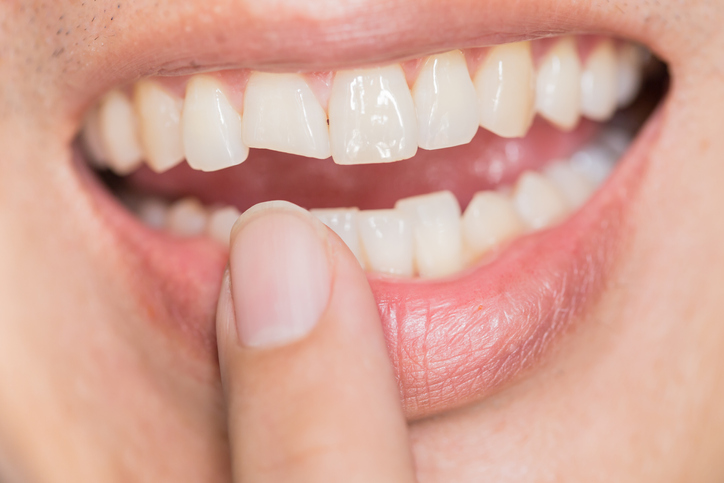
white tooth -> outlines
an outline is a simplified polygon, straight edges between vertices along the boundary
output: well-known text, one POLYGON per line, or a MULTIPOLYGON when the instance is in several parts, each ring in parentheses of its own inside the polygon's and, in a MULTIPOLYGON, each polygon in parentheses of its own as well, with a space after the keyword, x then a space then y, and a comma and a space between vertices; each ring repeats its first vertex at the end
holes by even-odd
POLYGON ((309 211, 337 234, 353 253, 364 268, 364 261, 362 256, 358 232, 358 222, 357 217, 359 210, 356 208, 335 208, 331 209, 313 209, 309 211))
POLYGON ((617 53, 617 103, 618 107, 625 107, 631 104, 636 97, 641 87, 643 76, 643 56, 641 47, 630 43, 626 43, 620 47, 617 53))
POLYGON ((84 120, 81 136, 81 140, 84 148, 88 156, 90 164, 96 167, 101 168, 106 167, 108 158, 104 148, 100 125, 99 111, 98 108, 94 108, 89 111, 84 120))
POLYGON ((171 233, 185 237, 197 236, 203 234, 207 224, 208 216, 207 211, 199 201, 193 198, 185 198, 173 204, 169 210, 167 220, 167 227, 171 233))
POLYGON ((476 258, 482 255, 490 249, 514 238, 523 232, 525 228, 510 198, 500 193, 492 191, 476 192, 462 216, 462 227, 464 243, 467 250, 476 258))
POLYGON ((167 221, 169 208, 167 203, 162 200, 154 198, 146 198, 139 201, 136 211, 140 220, 146 225, 155 229, 162 229, 167 225, 167 221))
POLYGON ((365 265, 369 270, 403 276, 410 276, 414 275, 412 226, 410 220, 404 214, 397 210, 367 210, 358 212, 358 227, 362 249, 366 261, 365 265))
POLYGON ((541 174, 531 171, 526 171, 519 178, 513 191, 513 201, 518 213, 529 228, 538 229, 547 227, 558 221, 569 212, 568 205, 562 194, 555 185, 541 174))
POLYGON ((429 150, 445 148, 469 143, 477 132, 479 122, 479 118, 475 103, 475 90, 468 71, 465 57, 461 51, 456 50, 447 53, 431 56, 426 59, 412 90, 417 118, 419 147, 429 150))
POLYGON ((169 93, 159 85, 152 81, 144 80, 137 83, 134 90, 134 101, 139 121, 139 133, 144 150, 147 164, 156 172, 162 172, 181 162, 184 158, 184 152, 180 121, 183 101, 169 93))
POLYGON ((590 54, 587 59, 581 77, 581 111, 583 115, 592 120, 605 121, 611 118, 617 107, 617 62, 615 49, 612 41, 606 40, 599 43, 590 54))
POLYGON ((230 242, 230 236, 232 227, 241 215, 240 211, 236 208, 231 206, 230 206, 214 210, 209 217, 207 226, 206 227, 206 233, 212 238, 226 246, 228 246, 230 242))
POLYGON ((631 136, 626 130, 619 128, 610 127, 604 128, 597 138, 597 143, 609 149, 618 157, 622 156, 627 150, 632 141, 631 136))
POLYGON ((581 66, 574 38, 567 37, 559 40, 545 56, 538 72, 536 90, 536 101, 537 111, 545 118, 560 128, 566 130, 571 130, 576 126, 580 118, 581 96, 581 66))
POLYGON ((242 125, 242 138, 245 144, 252 148, 262 148, 314 158, 325 159, 331 155, 326 114, 309 86, 302 76, 297 74, 280 74, 252 72, 244 96, 244 107, 242 125))
POLYGON ((336 164, 360 164, 390 162, 406 159, 415 155, 418 145, 417 120, 413 101, 402 68, 397 64, 387 67, 337 72, 332 85, 329 104, 330 135, 332 155, 336 164))
POLYGON ((519 42, 496 46, 489 51, 485 60, 476 73, 474 81, 477 94, 481 127, 503 137, 524 137, 533 121, 535 110, 535 71, 529 42, 519 42))
POLYGON ((591 181, 597 187, 601 185, 608 177, 615 166, 617 157, 612 151, 602 146, 597 146, 593 145, 573 154, 570 160, 570 164, 573 170, 578 172, 591 181))
POLYGON ((421 277, 438 277, 448 275, 459 270, 462 265, 462 256, 460 208, 456 198, 449 190, 399 200, 395 206, 396 210, 406 214, 412 223, 414 246, 414 254, 418 272, 421 277))
POLYGON ((107 94, 101 101, 99 111, 99 116, 101 136, 108 158, 108 164, 113 171, 120 175, 128 174, 134 170, 142 163, 142 153, 137 135, 137 120, 130 100, 120 91, 114 90, 107 94))
POLYGON ((230 104, 219 81, 210 76, 200 75, 191 78, 187 86, 182 116, 182 132, 187 163, 194 169, 205 171, 215 171, 239 164, 247 158, 249 149, 243 143, 241 137, 241 117, 230 104))
POLYGON ((549 180, 555 185, 567 200, 571 208, 576 209, 583 205, 590 197, 595 190, 595 186, 593 182, 579 172, 573 169, 569 163, 564 161, 557 161, 548 165, 544 171, 549 180))

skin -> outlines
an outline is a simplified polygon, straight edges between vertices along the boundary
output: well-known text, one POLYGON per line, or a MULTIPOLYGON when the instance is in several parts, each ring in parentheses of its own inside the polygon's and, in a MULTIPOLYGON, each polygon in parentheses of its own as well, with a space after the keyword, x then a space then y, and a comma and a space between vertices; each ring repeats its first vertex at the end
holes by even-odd
MULTIPOLYGON (((0 4, 0 146, 0 387, 0 481, 231 481, 231 466, 241 456, 228 445, 240 431, 227 418, 229 382, 222 386, 218 356, 179 342, 153 320, 174 318, 176 312, 156 314, 144 303, 123 252, 78 181, 69 146, 84 112, 97 96, 116 85, 150 74, 237 65, 283 70, 299 67, 331 69, 417 55, 433 50, 515 40, 534 32, 599 31, 639 40, 669 64, 673 83, 660 114, 658 133, 647 146, 646 168, 638 191, 628 200, 629 235, 602 294, 576 327, 537 368, 499 392, 466 407, 412 423, 407 427, 417 481, 657 481, 722 481, 724 442, 724 324, 724 224, 720 223, 723 192, 724 56, 724 3, 704 0, 578 2, 572 1, 453 1, 454 9, 483 20, 466 30, 453 18, 435 18, 433 1, 411 9, 405 0, 235 2, 231 1, 142 2, 17 1, 0 4), (310 34, 318 40, 313 50, 297 40, 310 34)), ((263 402, 270 414, 283 414, 299 387, 279 385, 289 390, 263 402)), ((323 357, 343 357, 345 347, 324 343, 323 357)), ((273 364, 257 366, 259 379, 275 374, 273 364)), ((303 371, 313 381, 319 368, 312 358, 303 371)), ((375 334, 369 334, 364 347, 375 347, 375 334)), ((348 417, 354 420, 359 409, 350 404, 348 417)), ((218 293, 218 286, 197 288, 218 293)), ((325 400, 330 408, 343 401, 325 400)))

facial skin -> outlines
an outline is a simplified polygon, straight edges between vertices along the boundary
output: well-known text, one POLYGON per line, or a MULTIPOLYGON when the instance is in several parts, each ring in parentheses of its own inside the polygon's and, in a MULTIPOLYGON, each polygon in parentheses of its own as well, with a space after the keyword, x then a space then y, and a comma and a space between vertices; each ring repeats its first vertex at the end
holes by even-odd
MULTIPOLYGON (((721 481, 724 477, 724 410, 719 402, 724 396, 724 225, 721 221, 724 143, 724 56, 724 4, 713 0, 579 2, 562 0, 488 1, 412 2, 406 0, 296 1, 50 2, 17 0, 0 4, 0 143, 0 383, 0 481, 228 481, 230 468, 225 409, 213 340, 196 346, 167 328, 171 322, 208 317, 214 307, 172 306, 161 313, 148 301, 165 293, 139 293, 138 258, 117 240, 78 178, 70 147, 83 113, 95 98, 115 86, 147 75, 234 66, 273 70, 334 68, 405 58, 433 50, 503 42, 553 33, 599 32, 641 41, 668 64, 673 83, 642 151, 646 161, 638 191, 628 194, 626 242, 602 293, 544 363, 500 391, 464 408, 413 422, 409 429, 419 482, 438 481, 721 481)), ((204 295, 218 294, 219 282, 211 283, 227 261, 218 256, 195 288, 204 295)))

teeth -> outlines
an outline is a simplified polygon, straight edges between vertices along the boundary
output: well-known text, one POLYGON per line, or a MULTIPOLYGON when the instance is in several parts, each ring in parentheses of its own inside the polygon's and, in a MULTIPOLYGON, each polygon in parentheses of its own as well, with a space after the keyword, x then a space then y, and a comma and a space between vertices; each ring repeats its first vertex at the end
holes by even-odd
POLYGON ((572 130, 579 122, 581 103, 581 66, 574 38, 565 38, 558 41, 544 58, 538 72, 536 90, 536 101, 537 111, 545 118, 563 130, 572 130))
POLYGON ((175 203, 170 207, 167 218, 167 227, 171 233, 183 237, 191 237, 200 235, 204 233, 207 223, 208 218, 207 211, 198 200, 191 198, 185 198, 175 203))
POLYGON ((81 137, 82 144, 89 156, 89 160, 93 166, 100 168, 106 167, 108 159, 104 148, 100 125, 99 110, 96 108, 90 110, 85 119, 83 125, 81 137))
POLYGON ((505 195, 493 191, 477 192, 466 209, 462 219, 462 229, 465 246, 472 258, 478 258, 490 249, 508 241, 523 233, 525 228, 511 200, 505 195))
POLYGON ((396 210, 406 214, 411 222, 414 242, 414 254, 419 275, 423 277, 438 277, 448 275, 461 269, 462 263, 460 208, 456 198, 449 190, 441 192, 401 199, 395 205, 396 210))
POLYGON ((201 75, 191 78, 187 86, 182 118, 182 132, 187 162, 194 169, 205 171, 213 171, 240 164, 248 157, 248 148, 243 143, 241 137, 241 117, 230 104, 219 82, 212 77, 201 75))
POLYGON ((278 74, 253 72, 245 91, 244 109, 242 125, 242 137, 245 144, 253 148, 262 148, 309 157, 324 159, 331 155, 326 114, 305 80, 299 74, 278 74))
POLYGON ((110 168, 119 175, 126 175, 141 165, 142 153, 137 136, 137 121, 131 103, 127 97, 119 91, 115 90, 108 93, 100 103, 99 112, 100 132, 110 168))
POLYGON ((358 232, 358 214, 359 210, 356 208, 336 208, 334 209, 311 209, 311 213, 336 233, 349 248, 364 268, 364 261, 361 250, 358 232))
POLYGON ((535 110, 535 74, 529 41, 496 46, 489 51, 485 60, 476 73, 474 81, 479 106, 480 126, 502 137, 524 137, 533 121, 535 110))
POLYGON ((170 94, 156 83, 149 81, 141 81, 135 85, 134 96, 134 101, 139 121, 141 142, 144 149, 146 161, 155 172, 162 172, 172 167, 184 160, 184 153, 180 122, 183 101, 170 94))
POLYGON ((592 120, 605 121, 611 118, 617 107, 617 64, 616 53, 612 41, 607 40, 599 43, 591 53, 588 58, 581 76, 581 111, 583 115, 592 120))
POLYGON ((455 50, 448 53, 427 57, 412 90, 417 118, 419 147, 429 150, 445 148, 469 143, 477 132, 479 121, 478 113, 475 107, 475 90, 468 71, 465 57, 461 51, 455 50))
POLYGON ((611 150, 601 146, 591 146, 575 153, 571 158, 570 163, 573 170, 581 174, 593 183, 595 187, 600 186, 608 177, 616 164, 617 156, 611 150))
POLYGON ((635 99, 640 89, 642 82, 642 69, 643 57, 641 47, 628 43, 621 46, 617 54, 617 72, 616 76, 617 82, 617 103, 618 107, 626 107, 635 99))
POLYGON ((583 205, 590 197, 595 190, 595 186, 593 182, 579 172, 575 170, 566 162, 562 161, 552 163, 546 167, 545 174, 550 181, 556 186, 567 201, 572 209, 576 209, 583 205))
POLYGON ((209 236, 227 247, 230 242, 231 229, 241 214, 238 209, 232 206, 228 206, 213 211, 209 217, 206 232, 209 236))
POLYGON ((332 155, 336 164, 358 164, 390 162, 406 159, 415 155, 418 145, 417 122, 414 105, 403 71, 399 65, 380 68, 337 72, 332 85, 329 103, 330 134, 332 155))
POLYGON ((158 230, 162 229, 167 225, 167 221, 169 209, 168 204, 162 200, 154 198, 149 198, 140 200, 136 209, 139 217, 144 224, 158 230))
POLYGON ((358 227, 362 248, 368 269, 374 271, 408 277, 414 275, 413 252, 413 242, 411 222, 405 215, 397 210, 372 210, 368 211, 360 211, 358 215, 358 227))
POLYGON ((564 197, 555 185, 541 174, 531 171, 527 171, 521 175, 516 184, 513 194, 513 198, 516 209, 526 225, 532 229, 541 229, 549 226, 558 221, 568 213, 568 205, 564 197))

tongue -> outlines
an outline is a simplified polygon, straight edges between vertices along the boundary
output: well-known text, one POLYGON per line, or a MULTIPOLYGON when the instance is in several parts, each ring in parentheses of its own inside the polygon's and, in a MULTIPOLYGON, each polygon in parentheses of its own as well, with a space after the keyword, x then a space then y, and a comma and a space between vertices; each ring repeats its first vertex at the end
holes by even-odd
POLYGON ((522 171, 539 168, 554 159, 567 158, 590 139, 598 128, 592 122, 583 122, 572 133, 563 133, 540 119, 536 121, 524 139, 503 139, 481 128, 470 144, 436 151, 419 150, 412 159, 387 164, 343 166, 335 165, 331 159, 317 160, 265 150, 252 150, 247 160, 239 166, 209 173, 191 170, 185 162, 165 173, 158 174, 144 167, 125 180, 131 189, 172 199, 192 195, 207 204, 233 205, 243 211, 259 202, 280 199, 290 201, 306 208, 358 207, 362 209, 392 208, 398 199, 442 190, 453 191, 464 209, 475 192, 511 184, 522 171))

